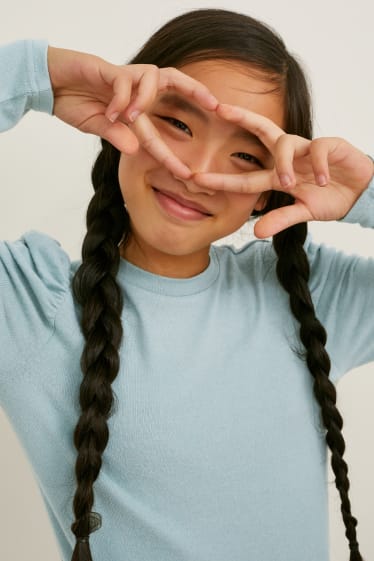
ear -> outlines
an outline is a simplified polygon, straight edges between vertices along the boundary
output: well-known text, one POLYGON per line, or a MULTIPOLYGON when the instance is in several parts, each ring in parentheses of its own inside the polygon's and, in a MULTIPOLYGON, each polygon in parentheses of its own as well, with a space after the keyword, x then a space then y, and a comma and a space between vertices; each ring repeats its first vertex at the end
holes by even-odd
POLYGON ((254 210, 258 211, 262 211, 265 207, 268 201, 268 198, 270 194, 270 192, 265 192, 261 194, 254 207, 254 210))

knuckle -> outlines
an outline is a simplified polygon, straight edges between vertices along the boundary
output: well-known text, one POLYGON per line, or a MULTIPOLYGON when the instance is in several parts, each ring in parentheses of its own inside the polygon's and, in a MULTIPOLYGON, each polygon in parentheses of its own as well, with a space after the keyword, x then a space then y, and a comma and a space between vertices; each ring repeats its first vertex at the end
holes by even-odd
POLYGON ((158 74, 160 70, 159 69, 156 65, 152 64, 148 64, 147 66, 146 64, 145 74, 151 75, 153 76, 158 74))
POLYGON ((151 63, 147 64, 131 64, 127 66, 132 67, 136 68, 134 69, 139 69, 140 71, 145 72, 149 70, 158 69, 157 65, 151 63))
POLYGON ((143 139, 141 143, 146 150, 151 151, 156 141, 156 139, 154 136, 150 136, 148 137, 143 139))
POLYGON ((323 155, 327 150, 331 142, 330 138, 323 137, 319 137, 312 140, 310 144, 310 152, 312 157, 318 157, 319 155, 323 155))
POLYGON ((280 135, 276 141, 276 147, 280 147, 283 148, 284 146, 285 145, 292 144, 295 140, 297 137, 296 135, 287 133, 284 133, 280 135))
POLYGON ((249 190, 250 184, 248 179, 245 180, 247 181, 242 181, 239 186, 241 195, 242 194, 248 194, 249 192, 249 190))
POLYGON ((164 67, 162 70, 166 73, 170 74, 175 76, 178 75, 182 74, 182 72, 178 70, 174 67, 168 66, 169 67, 164 67))
POLYGON ((293 140, 292 135, 285 133, 279 136, 275 143, 274 152, 274 156, 276 161, 277 167, 284 166, 288 158, 288 153, 289 149, 293 146, 293 140))

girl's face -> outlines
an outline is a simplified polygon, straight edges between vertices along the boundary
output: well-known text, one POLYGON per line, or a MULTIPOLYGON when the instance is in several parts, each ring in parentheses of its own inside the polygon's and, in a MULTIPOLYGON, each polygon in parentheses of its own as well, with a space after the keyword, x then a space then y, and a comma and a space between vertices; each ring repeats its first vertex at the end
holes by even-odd
MULTIPOLYGON (((119 169, 119 181, 130 218, 131 228, 131 237, 126 247, 121 247, 121 256, 141 268, 160 275, 180 278, 193 276, 203 271, 209 265, 209 250, 211 243, 234 232, 244 224, 254 209, 263 206, 264 196, 212 190, 198 186, 192 179, 187 180, 177 178, 141 147, 135 155, 121 154, 119 169), (187 207, 197 205, 200 210, 187 207)), ((223 120, 214 112, 207 111, 173 91, 159 95, 148 114, 163 139, 176 155, 195 172, 244 173, 272 166, 272 158, 266 148, 252 135, 239 126, 223 120)), ((186 64, 179 69, 205 84, 220 102, 240 106, 266 116, 282 127, 284 114, 283 99, 279 91, 273 91, 275 86, 242 63, 222 60, 212 60, 186 64)))

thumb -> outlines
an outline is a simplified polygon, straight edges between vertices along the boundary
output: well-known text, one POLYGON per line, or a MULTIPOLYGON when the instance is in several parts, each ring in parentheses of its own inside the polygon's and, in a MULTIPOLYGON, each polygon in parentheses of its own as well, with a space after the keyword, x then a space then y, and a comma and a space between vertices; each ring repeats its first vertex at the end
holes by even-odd
POLYGON ((295 204, 282 207, 268 212, 257 221, 254 227, 254 233, 257 238, 265 238, 270 237, 289 227, 302 222, 313 220, 313 217, 307 207, 303 204, 297 201, 295 204))

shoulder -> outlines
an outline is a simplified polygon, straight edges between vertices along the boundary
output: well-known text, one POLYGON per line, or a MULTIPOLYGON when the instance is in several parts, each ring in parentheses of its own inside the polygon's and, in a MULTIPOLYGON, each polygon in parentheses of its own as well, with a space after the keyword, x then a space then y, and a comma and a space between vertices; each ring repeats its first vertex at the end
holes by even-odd
POLYGON ((9 277, 23 277, 30 284, 41 281, 51 289, 59 290, 67 287, 69 283, 71 274, 71 261, 67 253, 64 251, 59 242, 46 234, 34 230, 30 230, 22 235, 17 241, 0 241, 0 259, 2 280, 4 281, 4 276, 9 277))
POLYGON ((329 281, 337 285, 344 280, 346 282, 351 278, 353 278, 360 274, 366 276, 367 272, 372 277, 374 270, 374 259, 357 254, 344 251, 328 245, 324 243, 317 243, 313 241, 312 236, 308 234, 304 247, 309 261, 311 273, 310 276, 311 288, 316 287, 317 284, 323 284, 329 281))
POLYGON ((0 325, 0 347, 8 350, 3 357, 3 361, 6 366, 14 370, 15 366, 35 355, 43 349, 46 342, 54 332, 56 324, 56 316, 61 307, 68 303, 63 316, 63 322, 67 316, 66 310, 71 309, 72 297, 71 284, 72 270, 70 258, 58 242, 49 236, 36 231, 28 231, 15 241, 0 241, 0 311, 7 320, 0 325))
MULTIPOLYGON (((222 268, 243 273, 248 277, 264 280, 266 279, 278 283, 276 272, 277 257, 271 238, 262 240, 254 238, 238 248, 231 245, 215 245, 214 249, 222 268)), ((310 287, 311 291, 317 290, 327 282, 336 282, 337 277, 341 279, 343 272, 352 272, 358 270, 372 270, 374 261, 358 255, 351 255, 322 243, 318 243, 313 240, 312 236, 309 232, 303 246, 310 266, 310 287)))

